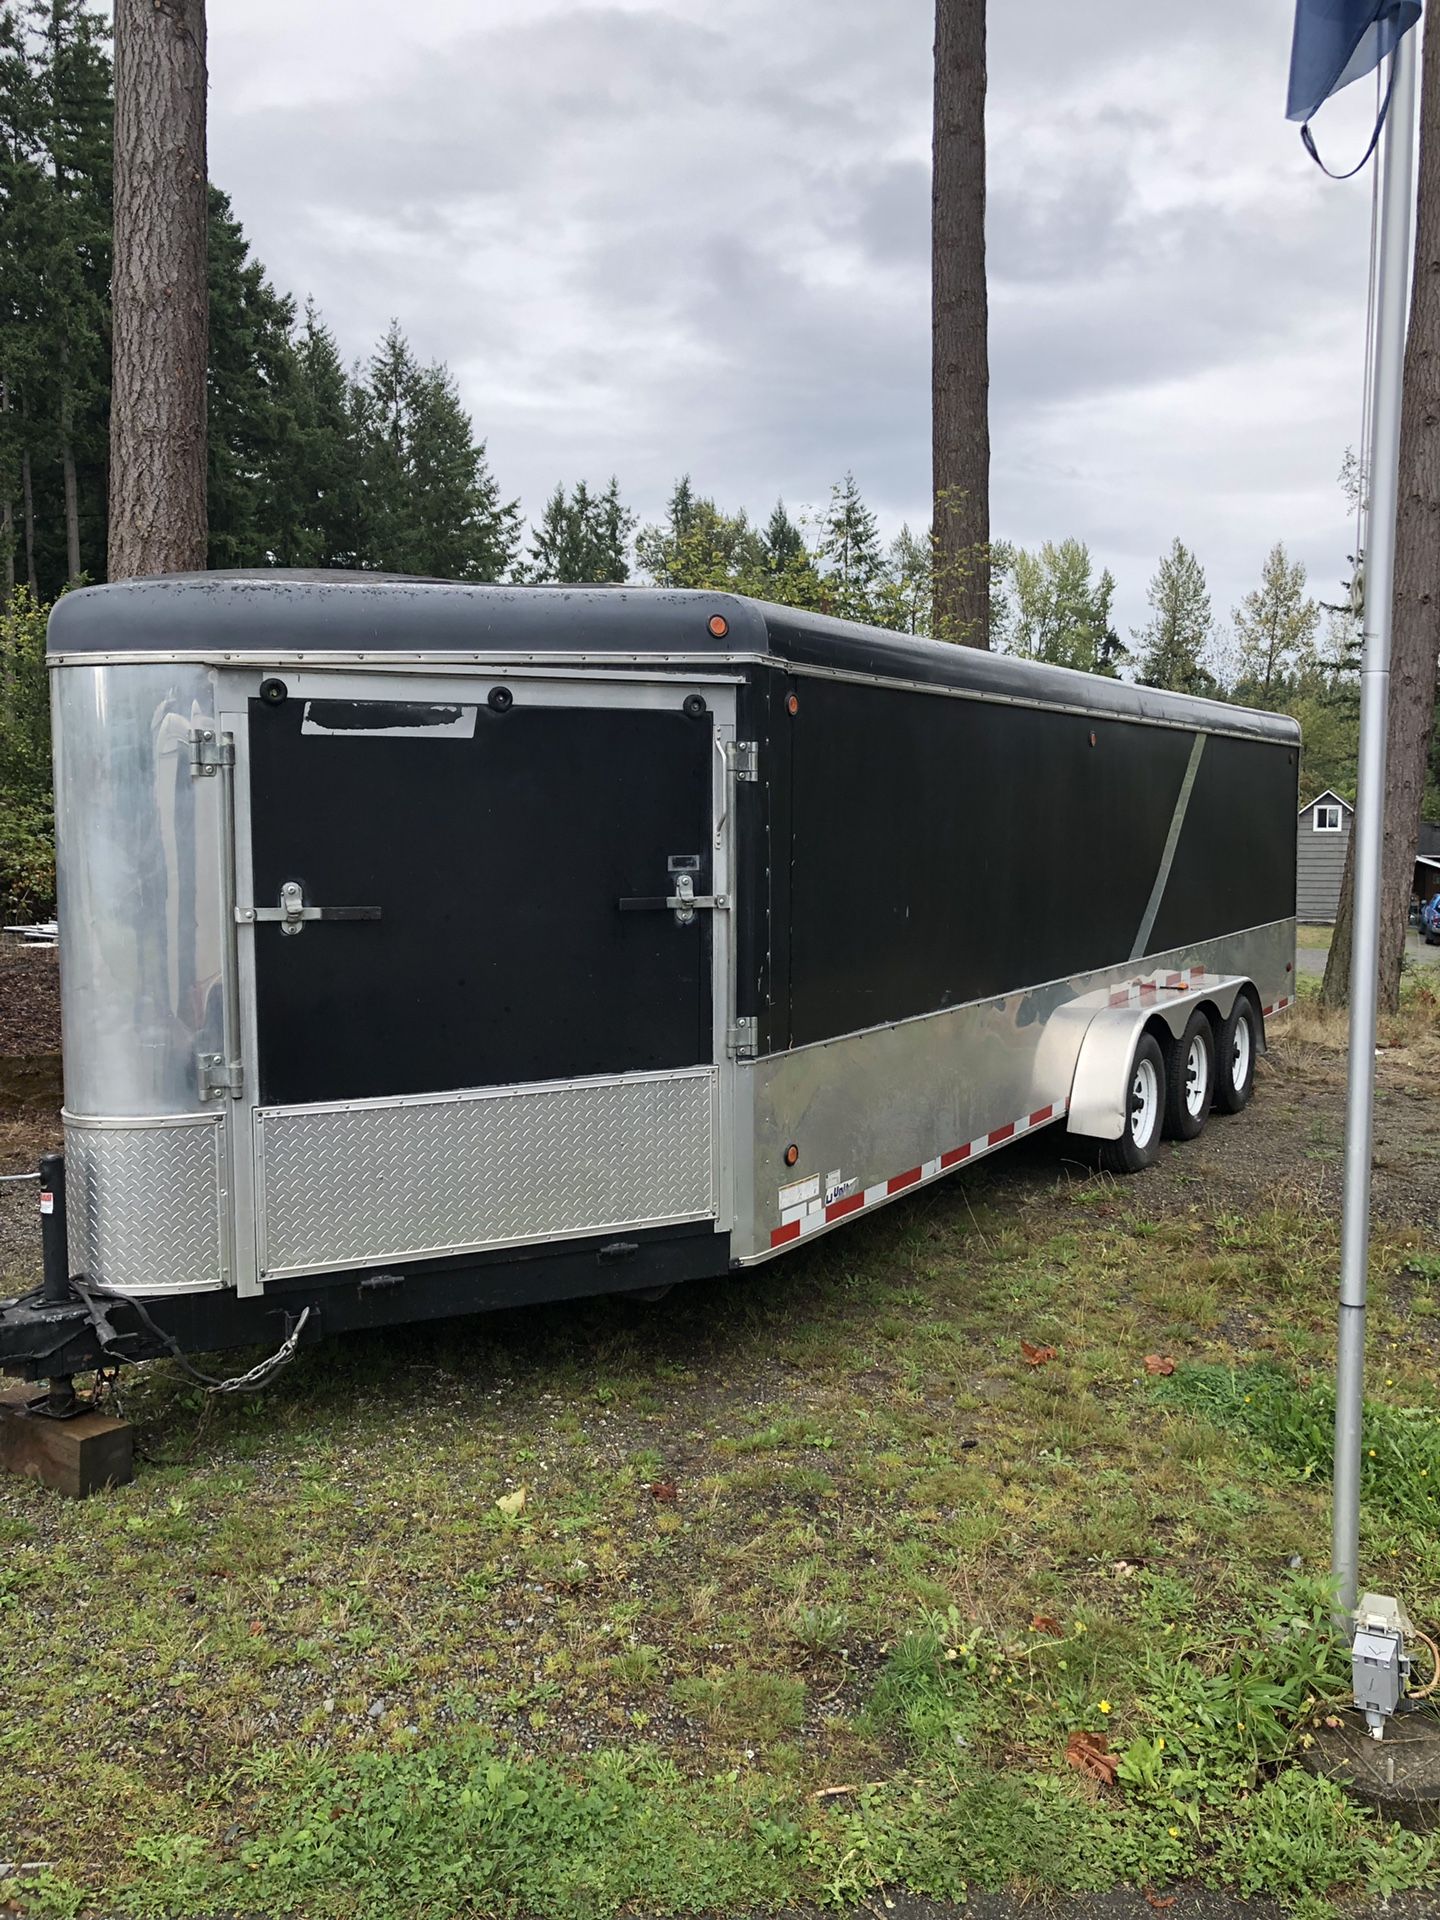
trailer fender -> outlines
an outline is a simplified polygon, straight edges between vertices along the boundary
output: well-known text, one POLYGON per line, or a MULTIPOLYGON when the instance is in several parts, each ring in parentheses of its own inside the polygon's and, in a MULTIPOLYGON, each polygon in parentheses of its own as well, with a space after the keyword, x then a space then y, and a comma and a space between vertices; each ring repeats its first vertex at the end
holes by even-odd
POLYGON ((1104 1141, 1120 1138, 1128 1113, 1127 1087, 1131 1060, 1142 1032, 1162 1027, 1174 1040, 1180 1037, 1196 1006, 1207 1006, 1217 1024, 1228 1017, 1237 996, 1243 991, 1255 998, 1253 986, 1240 978, 1222 978, 1195 989, 1159 992, 1139 1003, 1098 1009, 1088 1022, 1079 1049, 1072 1082, 1067 1120, 1067 1132, 1104 1141))

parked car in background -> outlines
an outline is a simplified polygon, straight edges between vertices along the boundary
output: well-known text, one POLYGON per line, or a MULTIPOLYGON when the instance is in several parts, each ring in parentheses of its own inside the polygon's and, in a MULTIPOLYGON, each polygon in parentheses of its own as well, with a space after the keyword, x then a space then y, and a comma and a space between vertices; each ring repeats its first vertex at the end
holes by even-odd
POLYGON ((1426 944, 1433 945, 1440 944, 1440 892, 1422 905, 1420 913, 1420 928, 1426 944))

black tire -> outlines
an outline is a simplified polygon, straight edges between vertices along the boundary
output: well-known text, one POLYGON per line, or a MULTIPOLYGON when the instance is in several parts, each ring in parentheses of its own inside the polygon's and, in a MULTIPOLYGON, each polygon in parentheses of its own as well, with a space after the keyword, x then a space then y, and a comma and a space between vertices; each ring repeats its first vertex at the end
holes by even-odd
POLYGON ((1142 1036, 1130 1061, 1125 1080, 1126 1124, 1119 1139, 1101 1143, 1101 1164, 1116 1174, 1137 1174, 1154 1163, 1160 1148, 1166 1104, 1166 1063, 1158 1041, 1149 1033, 1142 1036))
POLYGON ((1168 1053, 1164 1132, 1168 1138, 1190 1140, 1198 1137, 1206 1124, 1214 1095, 1216 1050, 1213 1030, 1204 1011, 1196 1008, 1178 1040, 1174 1041, 1168 1053))
POLYGON ((1214 1106, 1219 1112, 1237 1114, 1248 1105, 1253 1093, 1255 1061, 1260 1042, 1260 1016, 1253 1001, 1242 992, 1236 999, 1230 1015, 1221 1026, 1217 1047, 1214 1106))

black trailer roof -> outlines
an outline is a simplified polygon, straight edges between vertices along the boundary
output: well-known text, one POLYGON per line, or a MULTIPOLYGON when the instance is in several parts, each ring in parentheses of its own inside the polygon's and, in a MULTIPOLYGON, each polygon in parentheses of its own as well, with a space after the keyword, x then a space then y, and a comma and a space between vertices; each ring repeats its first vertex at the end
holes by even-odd
POLYGON ((471 656, 580 655, 637 661, 660 671, 694 669, 696 662, 760 662, 941 688, 992 697, 1296 743, 1300 728, 1289 718, 890 631, 715 591, 596 586, 548 587, 471 584, 362 572, 255 570, 199 573, 129 580, 67 593, 51 612, 47 645, 51 657, 124 656, 275 660, 303 655, 471 656), (707 623, 719 613, 728 632, 714 636, 707 623))

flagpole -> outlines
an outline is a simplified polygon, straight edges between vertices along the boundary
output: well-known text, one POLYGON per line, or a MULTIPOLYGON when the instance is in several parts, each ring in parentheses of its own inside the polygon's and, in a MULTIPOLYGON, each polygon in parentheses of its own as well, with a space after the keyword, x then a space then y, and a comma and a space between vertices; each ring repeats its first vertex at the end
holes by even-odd
POLYGON ((1392 88, 1384 134, 1373 368, 1371 441, 1367 450, 1369 505, 1363 579, 1364 639, 1360 686, 1360 735, 1354 839, 1354 885, 1335 1425, 1332 1560, 1338 1623, 1350 1630, 1358 1595, 1359 1525, 1365 1327, 1369 1246, 1379 939, 1399 450, 1413 195, 1416 34, 1406 31, 1392 53, 1392 88))

